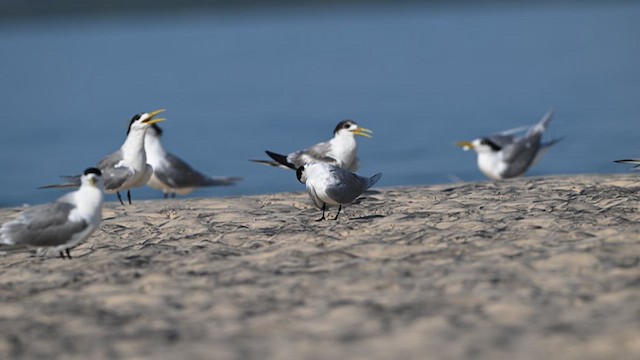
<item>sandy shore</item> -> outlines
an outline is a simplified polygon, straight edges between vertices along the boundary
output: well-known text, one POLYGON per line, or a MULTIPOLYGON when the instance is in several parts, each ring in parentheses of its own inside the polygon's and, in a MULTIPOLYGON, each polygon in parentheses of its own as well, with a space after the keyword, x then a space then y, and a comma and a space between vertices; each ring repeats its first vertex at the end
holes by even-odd
MULTIPOLYGON (((639 359, 640 355, 640 177, 631 175, 557 177, 486 183, 379 189, 347 209, 339 221, 313 222, 321 213, 311 206, 305 192, 222 199, 197 199, 136 202, 130 207, 108 202, 101 227, 87 242, 73 250, 74 260, 37 256, 32 252, 0 253, 0 359, 25 358, 108 359, 116 358, 193 359, 542 359, 639 359)), ((1 223, 13 217, 17 209, 0 209, 1 223)))

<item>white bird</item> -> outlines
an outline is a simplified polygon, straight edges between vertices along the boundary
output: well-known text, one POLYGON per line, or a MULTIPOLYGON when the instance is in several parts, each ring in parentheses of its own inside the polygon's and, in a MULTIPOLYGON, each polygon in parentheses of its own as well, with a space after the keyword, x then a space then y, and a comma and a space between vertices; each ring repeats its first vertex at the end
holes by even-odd
MULTIPOLYGON (((105 185, 105 192, 110 193, 116 193, 119 201, 124 205, 121 197, 120 192, 126 190, 129 204, 131 204, 131 189, 143 186, 147 183, 153 173, 152 167, 148 164, 144 144, 146 131, 151 125, 167 120, 163 118, 153 118, 158 114, 165 111, 163 108, 149 113, 138 114, 133 117, 130 122, 125 141, 119 150, 106 156, 99 162, 97 166, 102 172, 105 185)), ((80 176, 62 176, 68 183, 39 187, 43 188, 76 187, 80 185, 80 176)))
POLYGON ((98 226, 102 218, 103 194, 103 182, 101 171, 95 168, 88 168, 81 177, 81 185, 79 189, 63 196, 55 202, 31 207, 21 213, 18 218, 4 224, 0 229, 0 244, 9 245, 24 245, 41 248, 48 248, 52 251, 58 252, 63 259, 65 253, 70 260, 70 250, 91 235, 98 226))
POLYGON ((382 175, 378 173, 369 178, 360 176, 351 172, 330 164, 324 163, 311 163, 304 165, 297 169, 296 174, 299 181, 306 185, 307 192, 317 207, 323 211, 322 217, 316 221, 324 220, 327 206, 339 206, 339 210, 334 219, 337 220, 343 205, 350 204, 365 191, 378 182, 382 175))
POLYGON ((161 138, 163 131, 157 124, 153 124, 146 132, 144 146, 148 163, 153 167, 153 173, 147 184, 150 187, 163 191, 165 199, 169 196, 174 197, 176 193, 182 195, 188 194, 200 187, 231 185, 242 179, 238 177, 219 177, 213 178, 201 173, 193 168, 183 160, 165 150, 161 142, 161 138))
POLYGON ((296 170, 307 163, 316 162, 322 162, 332 164, 343 169, 355 172, 359 167, 359 160, 357 157, 357 143, 355 137, 356 135, 371 138, 371 130, 358 126, 353 120, 343 120, 335 127, 334 136, 331 140, 314 145, 306 149, 297 151, 286 155, 287 156, 269 151, 265 152, 275 161, 263 160, 251 160, 251 161, 282 168, 296 170))
POLYGON ((489 178, 496 180, 518 177, 526 172, 530 166, 536 163, 539 159, 549 148, 561 139, 555 139, 546 143, 541 143, 542 136, 553 116, 554 110, 550 109, 538 123, 530 127, 523 137, 517 137, 513 134, 519 132, 522 128, 513 129, 498 134, 476 139, 470 142, 464 141, 455 144, 466 150, 474 149, 477 153, 477 164, 481 171, 489 178))

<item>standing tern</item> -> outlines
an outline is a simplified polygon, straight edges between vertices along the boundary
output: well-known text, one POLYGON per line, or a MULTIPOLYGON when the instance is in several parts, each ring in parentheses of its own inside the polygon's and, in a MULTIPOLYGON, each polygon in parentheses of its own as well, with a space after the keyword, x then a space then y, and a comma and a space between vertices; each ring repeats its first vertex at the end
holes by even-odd
POLYGON ((153 167, 153 174, 147 183, 148 186, 163 191, 165 199, 170 196, 175 198, 175 194, 185 195, 190 193, 199 187, 231 185, 242 179, 238 177, 219 177, 213 178, 203 174, 193 168, 183 160, 165 150, 160 139, 164 131, 157 124, 153 124, 146 132, 144 146, 148 163, 153 167))
POLYGON ((87 238, 95 231, 102 219, 103 193, 103 181, 101 171, 96 168, 90 168, 85 170, 81 178, 81 184, 79 189, 63 196, 55 202, 31 207, 21 213, 18 218, 4 224, 0 229, 0 244, 11 245, 24 245, 41 248, 48 248, 55 252, 59 252, 61 258, 65 258, 65 251, 68 258, 71 258, 70 249, 74 247, 87 238))
POLYGON ((371 138, 371 130, 358 126, 353 120, 345 120, 338 123, 334 131, 334 136, 331 140, 314 145, 306 149, 297 151, 286 155, 279 154, 269 151, 265 152, 275 161, 263 160, 251 160, 251 161, 282 168, 296 170, 307 163, 316 162, 320 162, 332 164, 343 169, 355 172, 359 167, 359 160, 357 157, 357 144, 355 135, 371 138))
MULTIPOLYGON (((152 125, 167 120, 163 118, 153 118, 158 114, 165 111, 163 108, 149 113, 138 114, 133 117, 130 122, 125 141, 119 150, 106 156, 99 162, 97 166, 102 172, 105 184, 105 192, 110 193, 116 193, 121 204, 124 205, 121 197, 120 192, 126 190, 129 204, 131 204, 131 189, 144 186, 151 177, 153 173, 153 169, 147 162, 146 152, 144 148, 145 134, 146 130, 152 125)), ((62 176, 68 183, 40 187, 43 188, 76 187, 80 185, 80 176, 62 176)))
POLYGON ((541 143, 542 136, 554 114, 554 109, 550 109, 538 123, 530 127, 523 137, 516 137, 513 133, 522 130, 520 128, 481 138, 476 139, 470 142, 464 141, 455 143, 466 151, 472 149, 477 152, 477 164, 481 171, 489 178, 496 180, 518 177, 526 172, 530 166, 536 163, 545 151, 561 139, 555 139, 546 143, 541 143))
POLYGON ((299 181, 304 184, 310 197, 318 208, 322 210, 322 217, 316 221, 324 220, 327 206, 340 206, 334 220, 337 220, 343 205, 350 204, 365 191, 378 182, 382 175, 378 173, 369 178, 360 176, 351 172, 330 164, 324 163, 311 163, 302 166, 296 170, 296 174, 299 181))

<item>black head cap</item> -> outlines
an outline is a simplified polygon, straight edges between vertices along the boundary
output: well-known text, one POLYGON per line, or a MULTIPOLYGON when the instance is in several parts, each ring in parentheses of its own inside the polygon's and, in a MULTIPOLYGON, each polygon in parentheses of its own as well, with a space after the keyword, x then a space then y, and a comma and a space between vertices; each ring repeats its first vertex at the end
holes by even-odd
POLYGON ((339 130, 343 129, 347 129, 351 126, 357 124, 352 120, 347 120, 349 119, 345 120, 344 120, 338 123, 334 130, 334 134, 336 134, 339 130))
POLYGON ((493 151, 497 152, 501 150, 502 148, 502 147, 495 143, 495 142, 488 138, 482 138, 480 142, 481 145, 485 145, 489 146, 492 150, 493 151))
POLYGON ((131 120, 128 128, 127 135, 128 135, 131 129, 131 125, 136 121, 139 120, 142 115, 143 114, 137 114, 133 116, 131 120))
POLYGON ((302 183, 302 180, 301 180, 304 169, 304 165, 303 165, 296 170, 296 174, 298 181, 302 183))
POLYGON ((83 174, 85 175, 94 174, 98 176, 102 176, 102 175, 101 171, 97 168, 93 168, 87 168, 84 172, 83 174))

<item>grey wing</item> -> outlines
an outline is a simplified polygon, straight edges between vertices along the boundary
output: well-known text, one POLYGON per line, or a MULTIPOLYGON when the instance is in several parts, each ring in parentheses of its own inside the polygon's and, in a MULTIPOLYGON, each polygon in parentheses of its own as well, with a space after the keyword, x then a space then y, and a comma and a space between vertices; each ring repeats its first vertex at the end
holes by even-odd
POLYGON ((503 149, 504 155, 504 160, 510 165, 504 175, 506 177, 512 177, 519 176, 527 170, 533 162, 540 148, 540 144, 542 133, 532 133, 520 139, 516 142, 508 146, 503 149))
POLYGON ((13 244, 26 244, 34 246, 55 246, 63 244, 71 239, 73 235, 87 228, 88 224, 84 221, 70 221, 68 218, 71 211, 76 206, 68 203, 57 202, 53 203, 35 206, 24 211, 18 219, 8 223, 3 226, 2 231, 4 236, 10 238, 13 244))
POLYGON ((98 162, 97 167, 102 171, 106 170, 106 169, 115 167, 123 158, 122 150, 118 150, 106 156, 98 162))
POLYGON ((296 168, 302 166, 306 163, 317 162, 321 162, 335 164, 337 163, 336 159, 332 158, 328 154, 330 150, 330 142, 323 142, 315 145, 304 150, 299 151, 289 154, 287 158, 288 161, 296 166, 296 168))
POLYGON ((365 191, 369 183, 369 179, 359 177, 359 176, 348 171, 337 168, 331 170, 332 176, 335 180, 326 188, 325 192, 330 198, 339 203, 347 204, 352 202, 365 191))
POLYGON ((105 190, 116 190, 120 188, 125 182, 129 178, 134 175, 134 171, 128 167, 119 167, 115 168, 113 167, 102 170, 102 174, 104 181, 105 190))
POLYGON ((183 160, 172 154, 167 154, 166 159, 169 163, 169 167, 161 167, 153 171, 159 180, 173 188, 182 188, 206 186, 230 185, 241 179, 237 178, 213 178, 201 173, 196 170, 183 160))

